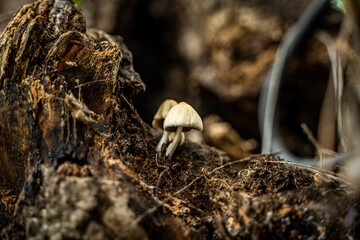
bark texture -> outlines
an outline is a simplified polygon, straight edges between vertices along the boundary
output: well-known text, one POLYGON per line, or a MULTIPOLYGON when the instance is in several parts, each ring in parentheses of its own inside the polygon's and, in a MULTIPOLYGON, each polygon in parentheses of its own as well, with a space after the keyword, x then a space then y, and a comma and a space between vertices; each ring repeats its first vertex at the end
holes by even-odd
MULTIPOLYGON (((1 209, 0 222, 4 238, 19 239, 26 237, 43 238, 66 238, 111 239, 119 234, 136 215, 135 210, 139 212, 154 204, 150 195, 145 193, 138 199, 132 199, 133 208, 128 207, 131 193, 137 188, 136 179, 128 176, 117 167, 109 175, 110 165, 115 166, 120 157, 133 158, 128 149, 136 148, 132 151, 137 154, 137 158, 148 155, 148 133, 129 100, 132 95, 144 91, 145 86, 132 66, 132 57, 120 37, 113 38, 101 31, 93 30, 86 32, 85 19, 76 6, 70 1, 38 1, 20 9, 11 21, 1 36, 0 57, 0 83, 1 93, 0 106, 1 118, 0 129, 1 135, 0 140, 1 150, 0 171, 1 209)), ((135 225, 133 231, 122 237, 143 239, 152 234, 135 225)), ((160 229, 166 224, 158 223, 160 229)), ((163 232, 167 235, 171 230, 163 232)))

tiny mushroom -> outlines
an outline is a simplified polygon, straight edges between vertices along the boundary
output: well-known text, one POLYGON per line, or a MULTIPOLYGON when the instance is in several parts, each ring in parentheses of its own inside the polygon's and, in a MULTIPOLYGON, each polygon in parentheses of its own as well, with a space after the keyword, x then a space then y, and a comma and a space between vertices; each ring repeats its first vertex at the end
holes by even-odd
MULTIPOLYGON (((169 111, 173 106, 177 105, 177 102, 174 100, 170 99, 166 99, 160 106, 157 111, 152 122, 152 126, 154 127, 158 127, 159 128, 164 129, 163 125, 164 123, 164 121, 169 111)), ((161 150, 162 145, 167 143, 168 142, 168 138, 169 132, 165 130, 164 130, 163 134, 157 146, 157 151, 161 150)))
POLYGON ((176 132, 173 140, 166 150, 166 155, 171 157, 180 141, 182 132, 186 132, 194 129, 202 131, 203 129, 203 124, 201 119, 197 112, 188 104, 184 102, 181 102, 170 109, 165 119, 164 124, 164 130, 171 132, 176 132))
MULTIPOLYGON (((185 140, 185 135, 182 131, 180 141, 178 145, 180 146, 183 145, 183 144, 185 140)), ((175 132, 172 132, 170 133, 168 138, 170 143, 172 142, 175 136, 175 132)))

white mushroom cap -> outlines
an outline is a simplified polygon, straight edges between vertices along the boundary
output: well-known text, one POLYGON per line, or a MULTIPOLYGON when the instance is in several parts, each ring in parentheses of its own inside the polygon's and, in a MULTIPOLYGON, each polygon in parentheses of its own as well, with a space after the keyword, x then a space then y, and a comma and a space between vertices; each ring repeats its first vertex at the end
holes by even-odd
MULTIPOLYGON (((185 135, 182 131, 181 135, 179 145, 182 145, 184 143, 185 139, 185 135)), ((175 133, 173 132, 172 131, 169 135, 169 142, 172 142, 175 136, 175 133)))
POLYGON ((153 119, 152 124, 153 127, 157 127, 163 129, 163 124, 166 117, 169 111, 173 106, 177 105, 177 102, 174 100, 170 99, 166 99, 160 106, 153 119))
POLYGON ((203 129, 203 124, 201 119, 197 112, 188 104, 184 102, 181 102, 171 108, 166 117, 164 123, 164 129, 167 131, 172 132, 176 132, 176 131, 178 127, 183 127, 182 131, 184 132, 189 131, 192 129, 194 129, 202 131, 203 129))

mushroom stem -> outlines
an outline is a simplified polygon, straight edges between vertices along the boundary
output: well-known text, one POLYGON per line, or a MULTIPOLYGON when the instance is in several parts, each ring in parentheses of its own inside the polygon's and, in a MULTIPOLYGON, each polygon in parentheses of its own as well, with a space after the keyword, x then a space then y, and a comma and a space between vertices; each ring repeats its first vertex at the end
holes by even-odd
POLYGON ((169 138, 169 132, 165 130, 164 131, 160 140, 157 146, 157 150, 160 151, 162 146, 162 145, 167 143, 169 138))
POLYGON ((181 134, 183 129, 183 127, 178 127, 175 134, 174 138, 170 145, 168 146, 166 152, 166 156, 167 156, 171 157, 179 143, 181 138, 181 134))

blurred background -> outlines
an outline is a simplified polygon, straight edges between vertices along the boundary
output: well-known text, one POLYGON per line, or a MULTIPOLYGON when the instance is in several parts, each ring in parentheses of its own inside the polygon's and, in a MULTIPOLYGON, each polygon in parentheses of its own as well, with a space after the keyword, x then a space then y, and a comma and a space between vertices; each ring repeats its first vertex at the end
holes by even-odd
MULTIPOLYGON (((285 32, 299 17, 310 1, 306 0, 204 0, 200 1, 180 0, 83 0, 77 2, 86 18, 88 28, 98 28, 110 34, 122 36, 126 45, 133 54, 134 67, 147 87, 146 93, 136 96, 133 100, 138 113, 146 123, 150 124, 158 106, 167 98, 188 102, 203 116, 205 128, 203 134, 192 133, 188 136, 191 140, 212 145, 226 152, 233 158, 239 158, 250 153, 259 151, 260 135, 258 125, 258 102, 260 91, 273 60, 277 48, 285 32)), ((319 124, 324 104, 324 98, 329 80, 330 62, 325 45, 312 34, 305 39, 287 67, 283 84, 280 91, 278 111, 280 130, 288 148, 300 156, 313 156, 316 150, 300 127, 301 123, 305 123, 321 144, 332 151, 336 149, 335 129, 323 130, 319 124)), ((314 27, 314 31, 322 31, 334 37, 340 29, 343 14, 329 7, 314 27)), ((7 23, 20 6, 33 1, 18 0, 8 1, 1 0, 0 9, 1 29, 5 28, 7 23)), ((325 116, 326 123, 330 125, 335 122, 335 114, 325 116)))

